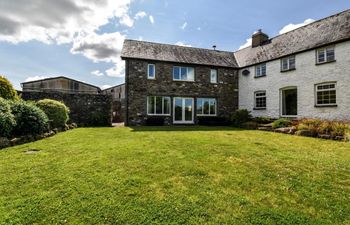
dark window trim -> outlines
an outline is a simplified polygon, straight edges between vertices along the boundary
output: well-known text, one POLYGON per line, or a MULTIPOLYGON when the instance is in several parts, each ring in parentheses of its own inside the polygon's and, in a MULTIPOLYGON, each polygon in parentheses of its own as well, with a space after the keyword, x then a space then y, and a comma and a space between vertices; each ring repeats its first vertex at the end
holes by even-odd
POLYGON ((284 73, 292 71, 295 71, 296 69, 297 68, 294 68, 286 70, 282 70, 279 72, 284 73))
POLYGON ((331 63, 333 63, 337 61, 335 60, 330 60, 332 61, 328 61, 319 63, 316 62, 315 66, 316 65, 317 66, 326 64, 331 63))
POLYGON ((334 108, 339 106, 336 104, 334 105, 316 105, 313 107, 318 108, 334 108))

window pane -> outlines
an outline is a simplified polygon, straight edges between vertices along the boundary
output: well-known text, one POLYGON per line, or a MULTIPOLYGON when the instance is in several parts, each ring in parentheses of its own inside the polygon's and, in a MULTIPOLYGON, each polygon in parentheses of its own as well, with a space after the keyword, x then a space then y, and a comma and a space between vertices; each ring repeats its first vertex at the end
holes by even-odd
POLYGON ((202 101, 204 102, 203 106, 203 114, 208 115, 209 113, 209 101, 206 99, 202 101))
POLYGON ((190 67, 188 67, 187 70, 187 80, 192 81, 194 81, 194 68, 190 67))
POLYGON ((155 104, 154 99, 156 98, 152 97, 148 97, 148 114, 153 114, 155 113, 154 102, 155 104))
POLYGON ((217 70, 215 69, 211 69, 211 75, 210 79, 211 83, 217 83, 217 70))
POLYGON ((197 99, 197 114, 199 114, 199 115, 203 113, 203 110, 202 112, 203 109, 203 105, 202 107, 203 101, 202 99, 197 99))
POLYGON ((155 68, 153 64, 149 64, 148 67, 148 77, 150 78, 154 78, 155 76, 155 68))
POLYGON ((215 99, 211 99, 210 102, 210 115, 215 115, 216 113, 216 100, 215 99))
POLYGON ((324 62, 325 62, 325 54, 324 49, 320 50, 318 52, 318 62, 321 62, 319 63, 324 62))
POLYGON ((164 98, 160 97, 156 97, 156 114, 163 114, 162 109, 163 108, 162 105, 163 104, 162 99, 164 98))
POLYGON ((266 64, 263 64, 262 67, 261 75, 266 75, 266 64))
POLYGON ((334 48, 327 48, 326 52, 327 56, 327 61, 331 61, 335 60, 335 57, 334 48))
POLYGON ((295 57, 290 57, 289 62, 289 69, 295 69, 295 57))
POLYGON ((288 70, 288 59, 283 59, 282 62, 282 70, 288 70))
POLYGON ((180 68, 178 67, 174 67, 173 70, 173 79, 176 80, 180 80, 180 68))
POLYGON ((164 103, 164 114, 170 114, 170 97, 164 97, 164 101, 163 99, 164 103))
POLYGON ((320 105, 335 104, 336 104, 336 95, 335 84, 321 84, 323 85, 319 85, 316 87, 317 93, 316 98, 316 104, 320 105))
POLYGON ((181 80, 187 80, 187 68, 185 67, 181 67, 180 71, 181 73, 181 80))

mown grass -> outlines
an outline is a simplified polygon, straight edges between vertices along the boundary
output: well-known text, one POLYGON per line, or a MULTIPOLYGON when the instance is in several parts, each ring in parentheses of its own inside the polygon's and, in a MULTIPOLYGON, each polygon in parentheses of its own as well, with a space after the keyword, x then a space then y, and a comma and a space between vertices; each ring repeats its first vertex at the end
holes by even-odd
POLYGON ((246 131, 229 128, 185 127, 144 127, 140 128, 83 128, 61 133, 49 139, 0 151, 0 224, 179 224, 350 224, 350 144, 346 143, 255 131, 246 131), (27 154, 23 151, 36 149, 41 151, 33 154, 27 154))

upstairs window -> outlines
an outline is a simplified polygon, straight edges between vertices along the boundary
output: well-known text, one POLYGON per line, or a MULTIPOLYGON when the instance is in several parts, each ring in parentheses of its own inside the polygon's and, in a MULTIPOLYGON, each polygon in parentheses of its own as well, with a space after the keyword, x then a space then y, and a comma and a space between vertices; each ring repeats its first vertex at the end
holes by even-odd
POLYGON ((266 63, 264 63, 262 64, 256 65, 255 68, 255 77, 261 77, 266 76, 266 63))
POLYGON ((153 64, 148 64, 148 79, 155 79, 155 65, 153 64))
POLYGON ((170 97, 152 96, 148 96, 147 99, 147 114, 150 115, 170 115, 170 97))
POLYGON ((266 109, 266 91, 258 91, 254 93, 255 104, 254 107, 256 109, 266 109))
POLYGON ((316 90, 316 106, 332 106, 336 105, 336 83, 334 82, 330 83, 324 83, 315 85, 316 90))
POLYGON ((214 98, 198 98, 197 101, 197 116, 216 116, 216 99, 214 98))
POLYGON ((285 71, 294 70, 295 68, 295 56, 291 56, 281 59, 281 71, 285 71))
POLYGON ((217 83, 217 69, 211 69, 210 72, 210 83, 217 83))
POLYGON ((178 81, 194 81, 194 68, 190 67, 182 67, 177 66, 173 67, 173 80, 178 81))
POLYGON ((317 60, 317 64, 320 64, 335 61, 335 51, 334 46, 330 47, 329 47, 318 49, 316 54, 317 60))

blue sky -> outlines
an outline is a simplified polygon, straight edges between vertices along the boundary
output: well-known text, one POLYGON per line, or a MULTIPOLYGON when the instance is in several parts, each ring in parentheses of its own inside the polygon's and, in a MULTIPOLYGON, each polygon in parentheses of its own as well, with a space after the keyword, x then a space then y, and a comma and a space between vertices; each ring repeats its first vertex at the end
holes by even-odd
POLYGON ((102 87, 113 86, 124 82, 123 62, 119 59, 122 43, 125 38, 206 48, 210 48, 214 44, 221 50, 234 51, 244 44, 254 31, 261 29, 271 37, 278 35, 284 27, 284 32, 306 23, 323 18, 350 8, 350 2, 346 0, 340 1, 305 0, 283 1, 263 1, 253 0, 249 1, 209 0, 187 1, 179 0, 55 0, 1 0, 0 7, 2 17, 0 17, 0 73, 9 78, 16 88, 20 90, 20 83, 29 80, 61 75, 66 76, 102 87))

